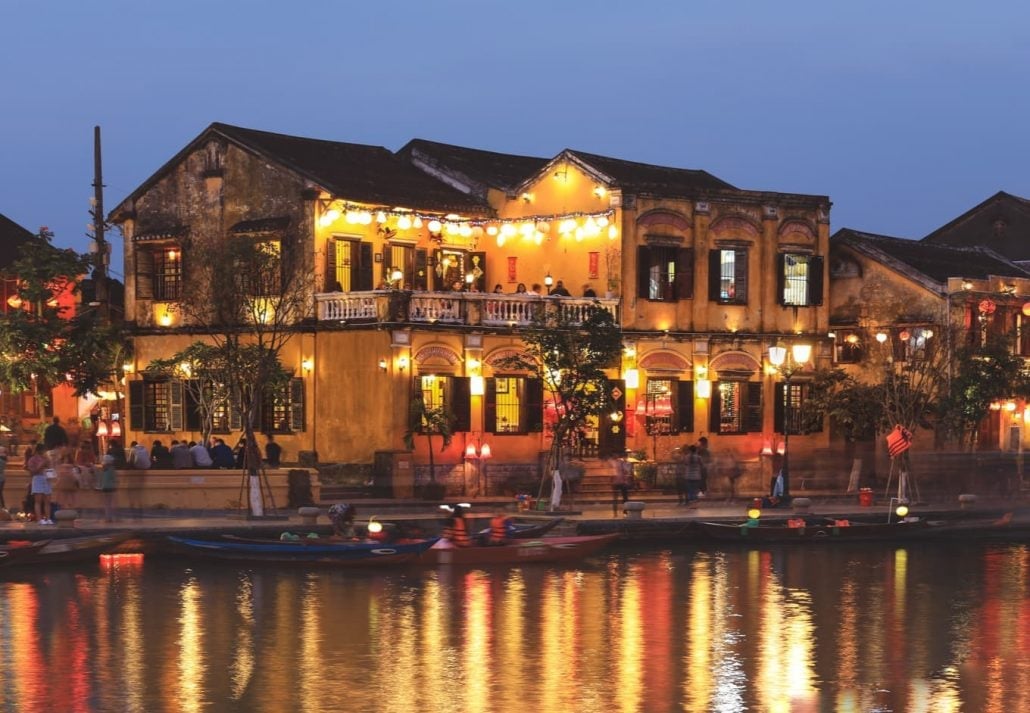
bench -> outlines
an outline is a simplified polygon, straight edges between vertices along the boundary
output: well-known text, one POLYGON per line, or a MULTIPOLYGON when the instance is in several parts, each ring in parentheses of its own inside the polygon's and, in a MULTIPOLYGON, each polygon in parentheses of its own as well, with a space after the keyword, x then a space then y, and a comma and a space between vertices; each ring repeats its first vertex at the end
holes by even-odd
POLYGON ((627 519, 641 519, 646 506, 645 502, 641 501, 631 501, 633 500, 623 503, 623 511, 627 519))

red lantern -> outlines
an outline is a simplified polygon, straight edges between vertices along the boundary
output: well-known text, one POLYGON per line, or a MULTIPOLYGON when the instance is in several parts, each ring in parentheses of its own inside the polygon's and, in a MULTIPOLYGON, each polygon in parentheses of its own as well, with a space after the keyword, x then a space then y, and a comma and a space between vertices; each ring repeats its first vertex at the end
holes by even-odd
POLYGON ((1024 316, 1030 316, 1030 302, 1026 302, 1022 307, 1022 312, 1024 316))
POLYGON ((994 313, 996 309, 996 304, 992 300, 988 299, 984 299, 980 301, 979 306, 979 311, 983 314, 989 315, 994 313))

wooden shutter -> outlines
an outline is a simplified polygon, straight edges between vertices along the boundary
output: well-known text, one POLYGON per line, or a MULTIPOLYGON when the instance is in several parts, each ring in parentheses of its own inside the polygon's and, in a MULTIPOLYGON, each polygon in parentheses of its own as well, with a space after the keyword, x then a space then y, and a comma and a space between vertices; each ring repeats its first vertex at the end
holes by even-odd
POLYGON ((543 414, 544 402, 543 384, 542 379, 528 378, 524 380, 525 388, 525 415, 526 431, 531 432, 542 432, 544 428, 543 414))
POLYGON ((326 292, 334 292, 337 288, 337 266, 336 262, 337 242, 333 237, 326 240, 326 262, 325 283, 324 288, 326 292))
POLYGON ((470 252, 468 256, 468 262, 465 268, 470 272, 478 268, 481 273, 473 284, 475 288, 482 292, 488 292, 487 272, 486 267, 487 267, 486 252, 470 252))
POLYGON ((774 433, 784 433, 785 417, 785 383, 781 382, 774 383, 774 433))
POLYGON ((708 296, 710 301, 721 301, 720 281, 721 279, 721 249, 714 249, 709 251, 708 268, 708 296))
POLYGON ((295 377, 290 380, 289 403, 289 408, 290 430, 296 432, 301 432, 306 430, 305 415, 305 386, 303 377, 295 377))
POLYGON ((415 250, 414 255, 414 269, 413 284, 408 287, 411 289, 423 291, 428 290, 428 273, 429 267, 428 250, 420 248, 415 250))
POLYGON ((694 385, 692 381, 688 380, 682 380, 673 383, 676 391, 676 410, 677 428, 680 433, 689 433, 694 431, 694 385))
POLYGON ((694 250, 691 248, 678 248, 676 253, 675 294, 675 299, 680 300, 690 299, 693 297, 694 259, 694 250))
MULTIPOLYGON (((359 252, 356 269, 357 282, 356 291, 368 291, 372 290, 374 286, 373 279, 373 246, 371 242, 362 242, 358 243, 359 252)), ((355 275, 355 269, 352 265, 352 275, 355 275)))
POLYGON ((824 300, 824 258, 821 256, 811 256, 809 260, 808 305, 815 306, 822 305, 824 300))
POLYGON ((762 382, 747 382, 741 385, 741 390, 744 397, 742 407, 744 409, 742 423, 744 432, 749 433, 762 431, 762 382))
POLYGON ((197 384, 197 380, 190 380, 188 387, 184 388, 185 430, 190 431, 197 431, 201 430, 202 420, 198 402, 195 396, 195 389, 198 388, 197 384))
POLYGON ((638 283, 637 298, 650 299, 650 284, 651 252, 649 247, 639 245, 637 253, 637 269, 638 283))
POLYGON ((496 379, 492 377, 485 379, 485 390, 483 403, 484 407, 484 418, 483 431, 494 434, 497 433, 496 422, 496 379))
MULTIPOLYGON (((235 431, 243 430, 242 407, 238 392, 235 392, 229 396, 228 413, 229 426, 230 430, 235 431)), ((256 422, 260 425, 260 419, 256 422)))
POLYGON ((145 430, 144 426, 145 412, 145 392, 144 381, 140 380, 129 381, 129 429, 135 431, 141 431, 145 430))
POLYGON ((449 409, 453 418, 453 432, 471 432, 471 410, 470 377, 449 377, 449 409))
POLYGON ((735 252, 735 293, 734 302, 742 303, 746 303, 748 299, 747 293, 748 289, 748 253, 747 249, 737 249, 735 252))
POLYGON ((776 257, 776 300, 777 304, 782 305, 786 304, 785 296, 786 280, 787 254, 783 253, 778 253, 776 257))
POLYGON ((154 294, 153 289, 154 258, 152 250, 147 247, 137 247, 135 251, 135 288, 136 298, 147 299, 152 299, 154 294))
MULTIPOLYGON (((388 284, 392 285, 392 267, 393 247, 388 243, 384 243, 382 250, 382 274, 380 279, 388 284)), ((403 271, 404 266, 400 264, 399 268, 403 271)), ((378 287, 377 283, 374 287, 378 287)), ((397 287, 401 286, 398 283, 397 287)))
POLYGON ((709 409, 709 431, 716 434, 721 433, 721 392, 719 387, 721 382, 712 382, 712 392, 709 409))
POLYGON ((169 420, 170 430, 175 431, 182 431, 184 427, 184 387, 182 381, 178 380, 170 380, 169 385, 170 400, 169 409, 169 420))

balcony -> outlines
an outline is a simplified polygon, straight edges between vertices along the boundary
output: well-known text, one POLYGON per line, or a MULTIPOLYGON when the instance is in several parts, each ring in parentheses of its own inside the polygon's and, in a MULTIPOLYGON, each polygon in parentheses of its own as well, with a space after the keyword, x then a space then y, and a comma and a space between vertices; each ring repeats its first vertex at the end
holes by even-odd
POLYGON ((556 297, 476 293, 436 292, 413 292, 393 290, 378 290, 363 292, 337 292, 315 294, 318 321, 356 323, 399 322, 447 324, 498 327, 530 326, 535 316, 546 310, 555 310, 561 318, 572 324, 582 323, 591 305, 598 305, 610 312, 617 322, 619 299, 556 297))

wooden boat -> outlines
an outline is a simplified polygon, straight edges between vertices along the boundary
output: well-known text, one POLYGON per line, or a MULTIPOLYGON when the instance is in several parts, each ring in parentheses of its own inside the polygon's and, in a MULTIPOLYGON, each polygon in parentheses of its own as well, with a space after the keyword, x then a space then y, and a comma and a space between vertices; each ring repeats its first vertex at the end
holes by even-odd
MULTIPOLYGON (((525 539, 542 537, 553 529, 565 519, 558 517, 541 521, 519 522, 513 522, 509 529, 509 538, 514 539, 525 539)), ((490 536, 490 528, 488 527, 480 530, 474 534, 474 537, 483 541, 490 536)))
POLYGON ((341 566, 376 566, 402 563, 412 561, 435 544, 438 538, 399 541, 390 543, 370 541, 334 541, 327 538, 288 540, 256 540, 238 539, 204 540, 173 536, 167 537, 181 553, 231 561, 262 562, 282 564, 307 564, 341 566))
POLYGON ((13 556, 5 566, 12 566, 88 562, 96 559, 99 555, 110 552, 135 535, 130 532, 119 532, 75 537, 47 539, 36 542, 29 546, 30 551, 22 553, 20 548, 9 549, 8 554, 13 556))
POLYGON ((735 541, 745 543, 796 543, 830 541, 856 541, 905 539, 925 533, 929 527, 928 521, 898 521, 890 523, 864 523, 852 522, 846 525, 830 520, 815 522, 805 520, 804 526, 791 526, 785 523, 749 526, 745 524, 738 524, 711 522, 700 522, 696 524, 705 536, 722 541, 735 541))
POLYGON ((559 562, 580 560, 599 551, 619 538, 618 532, 604 535, 559 537, 515 540, 505 545, 487 546, 454 547, 444 540, 425 552, 420 561, 429 564, 480 565, 499 564, 517 564, 533 562, 559 562))
POLYGON ((19 540, 17 541, 9 541, 0 546, 0 567, 8 567, 14 565, 23 560, 32 558, 38 551, 49 543, 49 540, 30 541, 26 540, 19 540))

